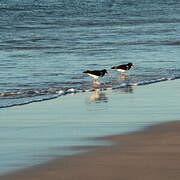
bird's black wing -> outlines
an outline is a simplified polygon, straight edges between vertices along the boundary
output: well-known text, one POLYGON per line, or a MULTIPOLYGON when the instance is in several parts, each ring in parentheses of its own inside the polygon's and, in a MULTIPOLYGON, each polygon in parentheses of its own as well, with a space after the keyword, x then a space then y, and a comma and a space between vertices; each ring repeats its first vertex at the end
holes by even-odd
POLYGON ((119 69, 128 70, 129 68, 130 67, 126 64, 122 64, 124 65, 115 66, 114 70, 115 69, 119 69))
POLYGON ((87 73, 92 74, 98 76, 102 76, 102 72, 97 70, 92 71, 86 70, 88 71, 84 71, 83 73, 87 73))

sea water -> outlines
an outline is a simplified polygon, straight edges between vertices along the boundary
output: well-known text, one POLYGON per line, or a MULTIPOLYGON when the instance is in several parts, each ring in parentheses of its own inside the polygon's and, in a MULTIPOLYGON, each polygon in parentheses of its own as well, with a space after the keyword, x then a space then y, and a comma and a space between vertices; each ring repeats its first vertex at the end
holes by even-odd
MULTIPOLYGON (((75 151, 67 150, 66 147, 95 144, 97 143, 81 139, 127 132, 139 129, 148 124, 171 120, 178 120, 179 115, 177 95, 178 87, 175 93, 168 87, 171 94, 161 92, 161 86, 158 82, 167 80, 180 78, 180 53, 179 49, 180 43, 180 2, 176 0, 148 0, 144 1, 136 0, 20 0, 0 0, 0 7, 0 135, 0 174, 37 164, 51 159, 55 156, 71 154, 75 151), (105 69, 113 75, 101 79, 102 84, 98 86, 93 85, 91 78, 81 72, 87 70, 105 69), (117 72, 110 69, 114 66, 129 62, 135 63, 136 68, 129 71, 124 77, 117 72), (157 82, 153 86, 157 95, 152 95, 153 89, 147 93, 134 90, 133 85, 144 85, 157 82), (90 97, 83 91, 92 91, 90 97), (34 103, 31 105, 16 107, 18 105, 28 104, 34 103), (76 98, 69 94, 79 93, 76 98), (56 101, 45 101, 57 97, 56 101), (76 103, 80 100, 78 104, 82 109, 77 108, 76 103), (114 89, 114 92, 102 90, 114 89), (39 105, 38 100, 45 102, 39 105), (167 98, 170 94, 173 98, 167 98)), ((97 142, 102 146, 105 142, 97 142)))
POLYGON ((6 107, 49 99, 67 93, 69 89, 73 89, 77 91, 85 90, 89 90, 93 88, 92 79, 81 72, 88 70, 100 70, 105 68, 113 75, 110 77, 105 77, 101 80, 104 84, 100 88, 110 88, 118 86, 124 83, 134 83, 165 78, 175 78, 180 76, 180 53, 179 49, 180 41, 180 2, 176 0, 147 0, 145 1, 135 0, 44 0, 0 0, 0 107, 6 107), (135 63, 136 69, 129 71, 129 77, 124 81, 117 78, 120 74, 110 69, 113 66, 129 62, 135 63))

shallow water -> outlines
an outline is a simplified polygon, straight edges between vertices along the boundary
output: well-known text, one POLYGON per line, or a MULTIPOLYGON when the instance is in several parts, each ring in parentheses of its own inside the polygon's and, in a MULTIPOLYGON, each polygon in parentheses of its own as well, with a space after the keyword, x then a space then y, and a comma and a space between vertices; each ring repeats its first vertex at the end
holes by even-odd
POLYGON ((149 125, 156 124, 156 123, 179 120, 180 113, 179 109, 180 103, 178 98, 180 89, 179 84, 180 80, 174 80, 148 85, 150 86, 120 88, 120 89, 105 91, 98 91, 65 96, 47 101, 9 108, 1 109, 0 116, 0 155, 1 159, 0 164, 0 174, 28 167, 46 162, 60 156, 76 154, 84 151, 72 148, 77 146, 111 145, 113 142, 94 141, 96 140, 90 138, 112 135, 115 134, 123 134, 139 130, 149 125))
POLYGON ((104 77, 102 81, 105 87, 116 87, 123 83, 141 82, 165 78, 173 78, 180 77, 180 63, 179 59, 180 55, 179 47, 180 43, 179 39, 180 29, 180 2, 176 0, 149 0, 145 1, 103 0, 47 0, 1 0, 0 5, 0 107, 7 107, 52 98, 67 92, 68 89, 83 90, 88 90, 94 88, 91 79, 82 73, 85 70, 103 69, 106 68, 112 73, 112 77, 104 77), (119 73, 110 70, 111 66, 118 65, 127 62, 132 62, 138 67, 129 72, 129 77, 125 80, 118 79, 119 73))

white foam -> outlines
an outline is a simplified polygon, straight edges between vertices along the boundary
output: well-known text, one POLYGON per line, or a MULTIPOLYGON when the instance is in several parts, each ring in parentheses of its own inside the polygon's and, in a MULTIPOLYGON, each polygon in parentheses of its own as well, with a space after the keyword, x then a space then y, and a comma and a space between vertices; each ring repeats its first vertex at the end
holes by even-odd
POLYGON ((87 92, 102 91, 119 89, 128 87, 129 86, 139 86, 146 85, 159 82, 171 80, 180 79, 180 76, 171 76, 173 77, 162 78, 149 80, 147 81, 143 81, 131 83, 123 83, 117 86, 107 87, 96 88, 86 89, 76 89, 72 88, 65 90, 60 90, 49 88, 51 89, 43 90, 35 90, 25 91, 19 92, 21 91, 13 92, 4 92, 0 93, 0 96, 7 96, 5 97, 11 96, 15 97, 16 95, 19 97, 27 95, 27 99, 29 95, 33 95, 35 97, 36 93, 39 97, 39 98, 32 100, 26 101, 21 103, 17 103, 9 105, 1 106, 0 108, 3 108, 15 106, 27 104, 35 102, 43 101, 59 97, 65 95, 78 93, 87 92), (47 95, 52 95, 49 97, 44 97, 47 95), (41 95, 43 96, 40 96, 41 95))
POLYGON ((64 94, 64 91, 63 90, 59 90, 57 93, 57 94, 62 95, 64 94))
POLYGON ((73 88, 71 88, 67 90, 67 92, 72 93, 76 92, 77 91, 73 88))

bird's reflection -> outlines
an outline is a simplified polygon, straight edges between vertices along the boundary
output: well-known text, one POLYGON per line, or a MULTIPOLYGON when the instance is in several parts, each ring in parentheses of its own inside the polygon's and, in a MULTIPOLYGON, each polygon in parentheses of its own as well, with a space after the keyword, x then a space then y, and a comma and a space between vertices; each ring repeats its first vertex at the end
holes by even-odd
POLYGON ((119 80, 123 81, 128 79, 129 75, 128 77, 128 74, 122 73, 124 74, 120 74, 119 79, 119 80))
POLYGON ((122 93, 128 94, 132 94, 133 92, 133 87, 131 86, 126 86, 128 87, 121 88, 120 91, 122 93))
MULTIPOLYGON (((125 73, 124 73, 120 75, 119 78, 120 82, 123 83, 129 84, 129 82, 130 82, 132 77, 129 75, 125 73)), ((121 89, 120 90, 121 93, 133 93, 133 87, 128 85, 127 86, 121 89)))
POLYGON ((105 84, 101 82, 97 80, 98 81, 93 81, 93 86, 94 88, 98 88, 102 85, 103 85, 105 84))
POLYGON ((96 90, 92 95, 91 93, 89 100, 90 102, 101 103, 107 103, 108 102, 108 98, 106 97, 105 93, 101 92, 100 90, 96 90))

